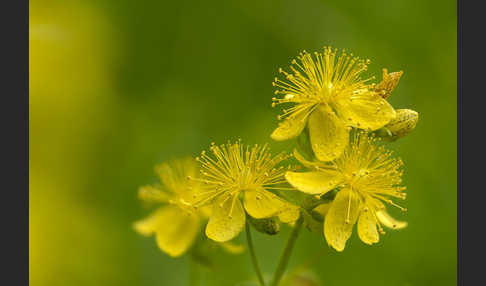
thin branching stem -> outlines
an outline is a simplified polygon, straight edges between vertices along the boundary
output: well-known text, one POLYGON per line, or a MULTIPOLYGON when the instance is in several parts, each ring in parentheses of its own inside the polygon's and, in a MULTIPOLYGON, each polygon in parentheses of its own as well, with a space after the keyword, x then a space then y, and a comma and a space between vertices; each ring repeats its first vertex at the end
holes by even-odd
POLYGON ((246 232, 247 242, 252 261, 253 266, 256 273, 261 286, 265 286, 265 284, 262 273, 259 266, 256 256, 251 235, 250 228, 249 224, 247 219, 246 226, 246 232))
POLYGON ((281 257, 279 263, 275 272, 270 286, 278 286, 288 264, 291 253, 292 253, 293 247, 297 238, 303 223, 303 219, 302 215, 301 215, 293 228, 281 257))

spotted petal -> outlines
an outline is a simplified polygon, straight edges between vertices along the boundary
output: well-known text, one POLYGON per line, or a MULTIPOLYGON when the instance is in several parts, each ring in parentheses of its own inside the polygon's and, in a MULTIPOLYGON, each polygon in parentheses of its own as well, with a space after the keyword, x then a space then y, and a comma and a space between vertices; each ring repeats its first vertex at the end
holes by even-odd
POLYGON ((324 225, 324 233, 327 243, 338 251, 343 251, 346 243, 352 233, 352 229, 358 217, 360 204, 360 201, 358 196, 348 189, 344 189, 338 192, 325 218, 324 225))
POLYGON ((392 229, 402 229, 406 227, 407 227, 408 223, 403 221, 399 221, 390 216, 385 210, 380 210, 376 212, 376 215, 379 221, 385 226, 392 229))
POLYGON ((297 221, 300 216, 300 207, 297 206, 289 203, 287 209, 280 213, 279 212, 278 218, 279 218, 281 222, 291 224, 295 223, 295 221, 297 221))
POLYGON ((274 216, 283 211, 287 209, 287 203, 282 199, 276 195, 272 193, 261 188, 258 189, 245 191, 244 198, 244 206, 248 214, 257 219, 266 218, 274 216))
POLYGON ((308 112, 304 110, 296 114, 293 114, 285 118, 273 132, 271 135, 271 138, 277 141, 282 141, 291 139, 297 137, 301 133, 304 128, 307 121, 308 112))
POLYGON ((228 196, 221 196, 213 205, 213 210, 205 231, 208 237, 218 242, 226 242, 237 236, 242 230, 245 224, 245 213, 238 196, 226 197, 228 196))
POLYGON ((365 90, 364 91, 345 97, 339 98, 333 106, 336 109, 339 116, 347 125, 358 128, 368 130, 376 130, 383 127, 395 117, 396 113, 392 106, 384 99, 375 93, 365 90))
POLYGON ((327 170, 323 170, 310 172, 297 172, 287 171, 285 175, 286 180, 294 187, 301 191, 305 193, 312 194, 316 194, 323 195, 336 187, 342 180, 342 176, 339 172, 332 170, 327 170))
POLYGON ((320 161, 330 161, 339 157, 343 152, 349 140, 349 133, 344 124, 329 107, 320 105, 312 113, 309 117, 308 125, 311 145, 315 155, 320 161))
POLYGON ((370 245, 379 241, 379 234, 377 230, 377 224, 376 219, 374 215, 371 211, 365 209, 361 213, 358 220, 358 234, 361 240, 365 243, 370 245))

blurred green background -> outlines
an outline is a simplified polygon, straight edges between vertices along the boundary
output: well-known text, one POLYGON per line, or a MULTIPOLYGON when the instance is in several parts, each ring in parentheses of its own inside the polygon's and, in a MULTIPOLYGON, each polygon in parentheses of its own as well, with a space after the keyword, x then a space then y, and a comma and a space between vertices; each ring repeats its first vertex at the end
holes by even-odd
MULTIPOLYGON (((279 67, 287 67, 300 50, 314 51, 325 45, 348 49, 360 56, 370 58, 369 74, 375 73, 381 80, 381 69, 404 70, 404 75, 389 101, 397 108, 410 108, 420 112, 420 120, 414 133, 390 146, 403 158, 405 165, 404 181, 408 188, 407 213, 392 212, 397 218, 407 220, 410 226, 401 232, 388 231, 377 246, 370 247, 360 242, 355 232, 343 254, 330 250, 322 236, 304 230, 299 238, 289 268, 297 267, 306 261, 323 285, 456 285, 456 1, 409 0, 379 1, 308 0, 296 1, 152 1, 103 0, 93 1, 49 1, 35 0, 30 2, 30 124, 29 273, 31 285, 188 285, 188 257, 172 259, 158 250, 153 238, 141 237, 132 230, 131 223, 149 213, 136 198, 138 186, 156 181, 153 166, 170 158, 197 154, 211 142, 222 143, 228 139, 242 138, 247 143, 270 143, 274 151, 292 148, 292 142, 273 143, 268 136, 276 126, 279 110, 270 108, 273 91, 271 83, 279 67)), ((219 251, 214 258, 217 267, 214 271, 202 270, 203 285, 231 285, 255 279, 248 252, 235 257, 219 251)), ((254 233, 259 259, 265 273, 272 273, 290 229, 285 225, 279 235, 272 237, 254 233)), ((237 239, 244 244, 244 234, 237 239)))

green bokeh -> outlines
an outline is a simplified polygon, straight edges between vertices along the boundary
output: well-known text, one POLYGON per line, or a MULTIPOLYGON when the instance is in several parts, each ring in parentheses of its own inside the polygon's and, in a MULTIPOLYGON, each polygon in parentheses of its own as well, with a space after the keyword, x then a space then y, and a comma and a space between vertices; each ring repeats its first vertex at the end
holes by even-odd
MULTIPOLYGON (((394 285, 405 286, 456 285, 456 204, 456 89, 456 1, 407 0, 385 1, 320 1, 316 0, 288 1, 112 1, 33 1, 30 10, 32 40, 33 30, 42 38, 46 27, 58 27, 68 33, 89 28, 74 44, 90 42, 89 49, 68 46, 72 53, 61 59, 66 66, 91 66, 78 71, 74 81, 69 69, 62 71, 42 61, 35 70, 45 71, 42 77, 55 77, 56 84, 71 83, 69 87, 41 89, 44 80, 31 68, 31 80, 39 79, 39 86, 31 84, 31 127, 30 131, 31 175, 49 183, 41 189, 31 180, 30 223, 37 223, 36 217, 41 210, 53 230, 47 240, 40 225, 37 233, 31 233, 30 244, 46 261, 29 265, 33 285, 188 285, 188 258, 172 259, 158 250, 153 239, 139 236, 131 228, 131 223, 149 213, 136 198, 137 187, 155 181, 153 166, 168 159, 188 155, 196 155, 211 142, 221 143, 240 138, 249 143, 270 143, 274 151, 289 149, 292 142, 274 143, 268 136, 276 126, 279 109, 271 109, 272 83, 279 67, 287 67, 300 50, 314 51, 325 45, 344 48, 372 61, 368 71, 381 79, 381 68, 391 71, 404 70, 404 75, 389 101, 395 108, 410 108, 419 112, 420 120, 413 134, 389 146, 403 159, 405 166, 404 182, 407 187, 406 215, 394 211, 395 217, 409 221, 409 227, 402 231, 388 231, 377 246, 363 245, 355 233, 342 254, 327 247, 323 237, 303 230, 290 263, 290 269, 317 257, 311 268, 325 285, 394 285), (69 96, 75 102, 67 105, 78 113, 72 113, 63 105, 55 106, 69 96), (57 249, 61 254, 51 258, 51 249, 57 249), (67 27, 59 18, 72 19, 67 27), (102 32, 97 25, 93 19, 103 23, 102 32), (52 100, 37 100, 46 95, 52 100), (53 217, 63 216, 66 222, 53 217), (45 199, 61 197, 60 201, 45 199)), ((202 272, 203 285, 234 285, 239 282, 255 279, 248 253, 235 257, 222 252, 215 255, 216 270, 202 272)), ((263 270, 269 274, 273 271, 289 231, 288 227, 275 237, 256 234, 254 238, 263 270)), ((56 58, 55 50, 45 48, 37 57, 56 58)), ((63 48, 68 40, 55 42, 63 48)))

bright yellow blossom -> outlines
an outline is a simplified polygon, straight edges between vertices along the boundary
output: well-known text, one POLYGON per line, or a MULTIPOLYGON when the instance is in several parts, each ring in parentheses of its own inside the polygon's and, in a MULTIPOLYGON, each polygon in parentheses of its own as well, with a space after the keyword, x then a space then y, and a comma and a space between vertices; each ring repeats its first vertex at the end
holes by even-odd
POLYGON ((162 185, 141 187, 139 191, 139 198, 145 201, 160 203, 165 204, 146 218, 135 223, 134 227, 136 231, 143 235, 149 236, 155 233, 157 243, 160 249, 173 257, 179 256, 185 253, 191 246, 195 240, 200 230, 201 220, 208 217, 207 209, 196 210, 191 204, 192 194, 198 190, 198 186, 197 182, 187 180, 187 176, 193 176, 197 175, 197 163, 191 158, 186 158, 182 160, 177 160, 162 164, 156 167, 156 171, 160 178, 162 185))
MULTIPOLYGON (((311 145, 316 157, 322 161, 330 161, 339 157, 343 152, 349 139, 349 131, 351 127, 367 130, 376 130, 382 127, 395 117, 395 112, 391 105, 382 97, 384 93, 388 93, 396 84, 397 80, 383 85, 379 93, 375 89, 375 85, 367 82, 374 78, 362 79, 361 74, 366 71, 369 60, 363 60, 343 52, 338 57, 336 48, 324 47, 323 53, 317 52, 313 55, 304 51, 297 57, 298 61, 293 59, 290 73, 279 69, 280 73, 284 74, 287 82, 276 78, 273 85, 280 89, 274 92, 283 96, 279 98, 274 97, 272 106, 284 103, 295 103, 292 107, 283 111, 283 115, 278 117, 284 119, 270 136, 275 140, 282 141, 297 137, 307 125, 310 137, 311 145)), ((388 77, 384 81, 389 82, 388 77)))
POLYGON ((286 169, 278 164, 285 160, 289 157, 282 153, 274 157, 268 152, 267 144, 262 146, 257 145, 244 147, 240 141, 219 146, 212 144, 210 148, 212 156, 203 151, 198 160, 201 164, 202 179, 194 179, 205 184, 206 190, 194 194, 195 206, 212 205, 212 213, 205 231, 207 236, 216 241, 222 242, 230 240, 239 234, 244 227, 246 220, 245 210, 251 216, 258 219, 276 216, 289 209, 289 203, 268 190, 284 189, 278 185, 286 183, 284 176, 286 169))
POLYGON ((356 133, 352 141, 344 151, 341 157, 330 163, 305 161, 300 155, 295 158, 302 160, 302 164, 313 170, 309 172, 296 172, 288 171, 285 176, 289 183, 301 191, 309 194, 321 196, 334 189, 339 189, 332 203, 318 208, 317 211, 325 215, 324 228, 324 235, 329 245, 339 251, 343 250, 347 241, 352 233, 353 226, 357 222, 358 235, 362 241, 368 244, 378 243, 379 239, 379 232, 383 233, 382 225, 394 229, 404 228, 408 223, 395 220, 386 212, 384 202, 406 210, 393 202, 390 197, 405 199, 406 195, 403 191, 406 187, 400 186, 402 173, 400 168, 403 164, 401 160, 391 157, 392 152, 387 150, 381 145, 376 145, 378 139, 362 131, 356 133))

